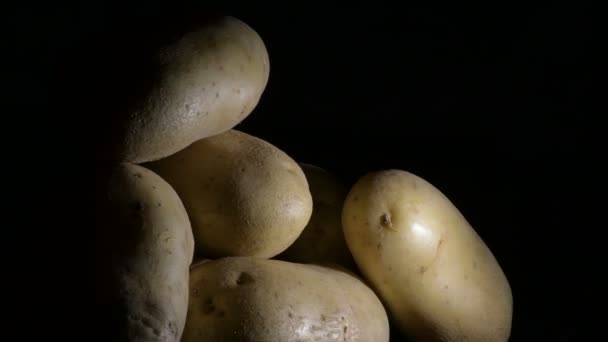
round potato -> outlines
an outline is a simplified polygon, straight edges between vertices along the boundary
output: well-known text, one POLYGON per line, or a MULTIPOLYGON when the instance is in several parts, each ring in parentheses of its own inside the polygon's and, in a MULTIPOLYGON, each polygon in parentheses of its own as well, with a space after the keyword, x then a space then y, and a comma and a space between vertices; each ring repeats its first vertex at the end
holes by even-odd
POLYGON ((182 342, 217 342, 262 341, 285 342, 292 341, 387 342, 389 338, 389 325, 386 311, 373 291, 357 278, 343 272, 319 266, 299 264, 276 260, 269 260, 247 257, 229 257, 201 264, 191 270, 190 289, 190 304, 182 342))
POLYGON ((124 138, 117 148, 122 161, 141 163, 166 157, 186 147, 197 140, 224 132, 234 127, 252 112, 262 95, 269 77, 269 57, 263 40, 249 25, 233 17, 225 17, 209 21, 183 34, 157 50, 154 84, 123 119, 121 133, 124 138))
POLYGON ((122 163, 112 172, 105 201, 100 212, 103 231, 100 232, 101 253, 99 257, 103 266, 100 270, 101 287, 110 309, 107 313, 115 319, 112 326, 104 326, 104 330, 112 333, 114 341, 148 341, 179 342, 184 328, 188 306, 189 282, 189 267, 193 259, 193 238, 190 223, 183 204, 171 186, 151 171, 140 166, 122 163))
POLYGON ((298 237, 310 219, 312 208, 312 199, 306 178, 299 165, 286 154, 266 141, 236 130, 230 131, 198 141, 187 148, 171 156, 147 165, 172 185, 183 200, 192 223, 197 255, 212 258, 228 256, 252 256, 271 258, 283 251, 298 237))
POLYGON ((353 269, 355 265, 344 238, 341 220, 342 207, 348 189, 333 175, 318 166, 304 163, 300 163, 308 182, 313 201, 312 215, 306 227, 298 238, 286 251, 279 255, 277 259, 301 263, 332 263, 344 266, 348 269, 353 269))
POLYGON ((386 170, 367 174, 354 185, 347 196, 343 211, 343 225, 347 243, 359 268, 387 306, 389 311, 404 333, 416 341, 507 341, 510 335, 512 315, 512 295, 509 283, 497 261, 486 245, 453 204, 434 186, 417 176, 402 170, 386 170))

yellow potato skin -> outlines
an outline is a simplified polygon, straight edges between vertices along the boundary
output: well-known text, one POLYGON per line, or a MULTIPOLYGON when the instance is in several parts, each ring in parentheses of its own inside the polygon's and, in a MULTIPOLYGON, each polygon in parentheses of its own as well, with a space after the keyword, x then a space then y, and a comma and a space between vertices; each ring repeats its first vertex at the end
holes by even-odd
POLYGON ((224 133, 198 141, 187 148, 169 157, 146 165, 160 175, 172 185, 183 200, 191 221, 195 239, 197 256, 211 258, 230 256, 251 256, 270 258, 282 252, 299 236, 309 220, 312 212, 312 199, 306 178, 299 165, 285 153, 266 141, 233 129, 224 133))
POLYGON ((100 219, 102 229, 101 236, 103 266, 98 270, 108 302, 113 303, 111 315, 115 315, 116 326, 104 327, 113 334, 121 334, 116 340, 133 342, 146 341, 179 342, 186 320, 189 290, 189 267, 193 258, 194 244, 190 223, 183 204, 171 186, 151 171, 141 166, 121 162, 111 173, 100 219))
POLYGON ((380 301, 370 288, 358 279, 346 273, 325 267, 247 257, 229 257, 200 264, 191 270, 190 293, 190 305, 182 342, 219 342, 262 341, 285 342, 297 341, 350 342, 389 342, 389 324, 386 312, 380 301))
POLYGON ((366 174, 352 187, 345 201, 342 218, 346 241, 360 270, 379 295, 402 332, 415 341, 470 341, 501 342, 508 341, 511 328, 513 299, 509 283, 493 254, 455 206, 434 185, 411 173, 400 170, 385 170, 366 174))
POLYGON ((155 76, 157 80, 145 96, 124 120, 124 137, 118 152, 121 160, 134 163, 142 163, 164 158, 184 148, 200 139, 222 133, 234 127, 249 115, 257 105, 268 82, 270 66, 268 53, 262 39, 256 31, 239 19, 232 17, 222 17, 202 24, 183 35, 170 44, 160 49, 156 57, 158 65, 155 76))
POLYGON ((356 267, 345 241, 342 226, 341 218, 342 208, 348 189, 340 180, 326 170, 311 164, 299 163, 307 179, 313 200, 313 209, 311 218, 307 225, 296 241, 284 252, 277 257, 277 259, 302 263, 330 263, 339 265, 352 270, 356 267))

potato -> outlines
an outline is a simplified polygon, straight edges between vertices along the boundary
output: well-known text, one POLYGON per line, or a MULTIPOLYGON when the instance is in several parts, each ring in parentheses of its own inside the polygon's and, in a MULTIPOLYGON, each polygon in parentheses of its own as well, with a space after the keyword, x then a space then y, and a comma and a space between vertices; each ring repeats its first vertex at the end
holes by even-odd
POLYGON ((202 264, 191 270, 189 311, 182 342, 263 341, 283 342, 294 341, 386 342, 389 338, 389 325, 386 311, 373 291, 358 279, 346 273, 319 266, 300 264, 277 260, 267 260, 249 257, 229 257, 202 264))
POLYGON ((103 291, 110 307, 109 314, 114 319, 113 326, 104 326, 103 330, 111 331, 114 341, 148 341, 179 342, 184 328, 188 306, 189 282, 189 266, 193 258, 193 238, 189 220, 182 202, 172 188, 156 174, 140 166, 122 163, 112 173, 108 184, 107 197, 100 210, 102 231, 100 235, 102 247, 99 257, 103 266, 99 271, 103 291))
POLYGON ((299 165, 286 154, 266 141, 236 130, 232 130, 209 138, 200 140, 183 150, 169 157, 147 165, 172 185, 183 200, 189 215, 194 233, 197 256, 212 258, 228 256, 252 256, 270 258, 285 250, 300 234, 310 219, 312 208, 312 199, 306 178, 299 165))
POLYGON ((117 151, 122 161, 141 163, 166 157, 186 147, 197 140, 224 132, 232 128, 249 115, 257 104, 266 86, 269 76, 269 57, 263 41, 256 31, 243 22, 233 17, 225 17, 207 22, 171 41, 158 50, 156 58, 157 67, 153 70, 155 81, 153 86, 148 89, 124 120, 124 136, 117 151))
POLYGON ((510 286, 500 266, 490 250, 454 205, 434 186, 418 176, 402 170, 384 170, 369 173, 356 182, 347 196, 343 210, 343 226, 347 243, 359 268, 387 306, 389 313, 398 323, 403 333, 416 341, 507 341, 510 335, 512 315, 512 296, 510 286))
POLYGON ((300 163, 308 182, 313 201, 313 207, 311 219, 299 237, 286 251, 279 255, 277 259, 301 263, 333 263, 351 269, 355 267, 354 262, 345 242, 341 221, 342 206, 348 189, 333 175, 318 166, 304 163, 300 163))

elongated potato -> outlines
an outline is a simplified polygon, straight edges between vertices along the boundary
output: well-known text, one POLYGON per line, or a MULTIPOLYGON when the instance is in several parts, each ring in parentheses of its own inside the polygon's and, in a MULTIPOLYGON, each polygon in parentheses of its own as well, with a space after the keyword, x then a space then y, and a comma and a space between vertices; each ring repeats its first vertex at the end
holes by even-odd
POLYGON ((187 321, 182 342, 216 342, 263 341, 284 342, 293 341, 356 342, 388 342, 389 328, 386 311, 373 291, 358 279, 346 273, 324 267, 247 257, 230 257, 201 264, 191 270, 190 289, 191 295, 187 321))
POLYGON ((245 23, 233 17, 222 17, 202 24, 159 49, 156 56, 155 83, 135 105, 133 110, 123 120, 125 138, 121 140, 118 152, 122 161, 138 163, 161 159, 186 147, 197 140, 224 132, 234 127, 252 112, 259 100, 266 86, 269 75, 269 57, 263 41, 256 31, 245 23))
POLYGON ((509 283, 497 261, 486 245, 453 204, 435 187, 418 176, 399 170, 385 170, 367 174, 353 186, 346 199, 343 211, 343 225, 347 243, 359 268, 375 289, 404 333, 416 341, 507 341, 510 335, 512 315, 512 296, 509 283))
POLYGON ((318 166, 304 163, 299 163, 307 179, 313 200, 313 209, 311 218, 307 225, 296 241, 285 251, 277 257, 277 259, 302 263, 334 263, 350 269, 354 268, 354 262, 346 244, 344 237, 341 220, 342 207, 348 189, 333 175, 318 166))
POLYGON ((270 258, 285 250, 300 234, 310 219, 312 208, 312 200, 305 175, 297 163, 286 154, 266 141, 234 129, 227 132, 198 141, 187 148, 169 157, 147 165, 171 184, 183 200, 190 217, 194 234, 197 256, 213 258, 228 256, 253 256, 270 258))
POLYGON ((145 341, 179 342, 185 325, 188 302, 189 267, 193 257, 193 238, 189 220, 182 202, 172 188, 156 174, 140 166, 122 163, 111 175, 107 197, 101 211, 104 231, 100 234, 103 245, 99 257, 104 267, 99 270, 103 284, 101 288, 110 308, 107 313, 115 319, 111 326, 102 327, 113 335, 113 340, 134 342, 145 341))

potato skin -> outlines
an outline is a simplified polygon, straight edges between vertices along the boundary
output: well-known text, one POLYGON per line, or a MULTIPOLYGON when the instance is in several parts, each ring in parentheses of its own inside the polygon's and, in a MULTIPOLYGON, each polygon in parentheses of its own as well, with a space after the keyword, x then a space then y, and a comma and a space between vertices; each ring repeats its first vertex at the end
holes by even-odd
POLYGON ((298 164, 286 154, 266 141, 234 129, 227 132, 198 141, 187 148, 169 157, 147 165, 172 185, 183 200, 192 223, 196 245, 196 256, 215 258, 229 256, 251 256, 270 258, 285 250, 300 234, 310 219, 312 208, 312 199, 306 178, 298 164))
POLYGON ((122 161, 141 163, 160 159, 168 156, 186 147, 197 140, 224 132, 234 127, 250 114, 257 104, 266 86, 269 76, 269 56, 262 39, 250 26, 235 17, 223 17, 203 23, 162 48, 158 49, 154 84, 124 119, 124 138, 117 150, 122 161))
POLYGON ((111 306, 109 314, 113 316, 115 325, 103 327, 113 335, 113 340, 133 342, 148 341, 179 342, 185 324, 188 301, 189 266, 193 257, 193 237, 188 217, 181 201, 173 189, 156 174, 138 165, 123 163, 113 170, 108 183, 107 199, 102 206, 101 240, 104 245, 98 258, 103 261, 98 275, 103 283, 100 287, 111 306))
POLYGON ((296 241, 285 251, 279 255, 277 259, 301 263, 330 263, 340 265, 353 271, 355 265, 344 238, 341 220, 342 207, 348 190, 339 179, 327 171, 315 165, 304 163, 299 163, 308 181, 313 201, 312 215, 307 225, 296 241))
POLYGON ((509 283, 497 261, 486 245, 453 204, 437 189, 422 178, 402 170, 385 170, 368 173, 353 186, 346 199, 343 211, 343 224, 347 243, 361 271, 379 295, 404 334, 416 341, 507 341, 510 335, 512 315, 512 296, 509 283))
POLYGON ((187 322, 182 342, 265 341, 281 342, 294 341, 354 342, 361 341, 387 342, 389 337, 388 319, 384 308, 374 292, 357 278, 343 272, 319 266, 299 264, 276 260, 269 260, 247 257, 229 257, 204 263, 191 270, 191 296, 187 322))

